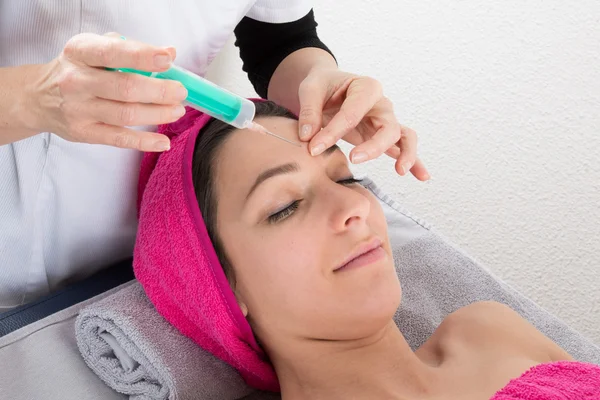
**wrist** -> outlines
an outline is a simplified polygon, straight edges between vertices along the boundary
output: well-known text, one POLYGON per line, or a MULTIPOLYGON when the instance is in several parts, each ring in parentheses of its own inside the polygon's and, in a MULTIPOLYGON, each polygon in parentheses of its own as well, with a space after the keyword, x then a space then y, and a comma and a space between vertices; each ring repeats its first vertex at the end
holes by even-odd
POLYGON ((22 90, 18 92, 15 103, 14 116, 20 127, 34 134, 46 131, 44 121, 44 113, 41 106, 45 101, 42 91, 44 77, 48 75, 47 71, 51 69, 50 63, 46 64, 37 64, 25 66, 20 83, 22 90))
POLYGON ((273 100, 296 113, 299 112, 298 93, 298 88, 302 81, 314 72, 319 72, 337 70, 337 64, 334 58, 327 52, 319 48, 302 48, 288 55, 279 65, 271 78, 268 91, 269 99, 273 100))
POLYGON ((37 95, 35 86, 40 82, 39 76, 42 69, 42 65, 20 65, 22 66, 0 68, 0 145, 12 143, 44 131, 40 122, 46 119, 42 116, 42 107, 35 107, 35 104, 43 104, 44 100, 37 95))
POLYGON ((307 76, 313 73, 323 72, 338 71, 339 67, 333 58, 328 59, 324 57, 318 60, 310 67, 308 71, 307 76))

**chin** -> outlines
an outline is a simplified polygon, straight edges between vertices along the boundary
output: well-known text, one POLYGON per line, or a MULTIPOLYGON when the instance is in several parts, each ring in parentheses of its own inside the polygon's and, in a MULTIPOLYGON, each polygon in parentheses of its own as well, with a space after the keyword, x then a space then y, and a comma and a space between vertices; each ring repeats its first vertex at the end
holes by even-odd
POLYGON ((377 285, 367 292, 359 293, 356 292, 352 294, 352 298, 348 300, 339 322, 343 328, 338 331, 341 340, 348 340, 367 337, 375 334, 387 326, 392 319, 398 308, 401 302, 401 287, 396 275, 394 274, 393 279, 388 279, 384 285, 377 285))
POLYGON ((365 318, 375 321, 380 321, 384 326, 393 317, 401 303, 401 295, 402 293, 400 284, 396 276, 394 276, 394 280, 388 283, 384 286, 374 290, 368 298, 364 300, 363 306, 359 307, 360 313, 364 315, 365 318))

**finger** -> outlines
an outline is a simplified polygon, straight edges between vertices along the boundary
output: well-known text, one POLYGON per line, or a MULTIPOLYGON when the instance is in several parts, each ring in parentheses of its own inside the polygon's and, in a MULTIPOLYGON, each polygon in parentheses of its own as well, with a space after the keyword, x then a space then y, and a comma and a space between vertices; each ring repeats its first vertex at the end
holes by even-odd
POLYGON ((169 68, 173 60, 171 52, 167 49, 154 46, 132 40, 123 40, 119 38, 111 36, 104 36, 93 34, 86 33, 77 35, 70 39, 63 50, 63 54, 73 62, 82 63, 94 67, 123 68, 129 68, 147 71, 163 71, 169 68))
POLYGON ((402 127, 401 137, 399 143, 400 151, 400 155, 395 164, 395 168, 398 173, 403 176, 409 172, 415 163, 417 150, 417 136, 415 131, 406 127, 402 127))
POLYGON ((394 145, 387 150, 386 150, 385 154, 394 159, 397 160, 400 155, 400 148, 396 145, 394 145))
POLYGON ((355 164, 367 161, 378 157, 392 147, 400 140, 401 128, 398 123, 386 123, 369 139, 352 149, 350 156, 351 162, 355 164))
POLYGON ((421 181, 426 181, 430 179, 430 175, 427 170, 422 161, 418 158, 417 158, 411 170, 411 172, 415 178, 416 178, 421 181))
POLYGON ((86 131, 82 141, 94 144, 102 144, 122 148, 126 148, 149 152, 158 152, 170 150, 170 143, 169 139, 166 135, 151 132, 139 131, 127 128, 107 125, 99 123, 90 127, 88 131, 86 131))
POLYGON ((181 105, 170 106, 136 103, 124 103, 115 101, 103 100, 98 99, 88 103, 88 106, 82 111, 88 116, 96 120, 109 125, 124 126, 132 126, 155 125, 170 123, 175 121, 182 117, 185 113, 185 108, 181 105))
POLYGON ((81 83, 82 89, 87 91, 95 95, 100 98, 125 102, 133 102, 150 103, 168 105, 179 104, 186 99, 188 92, 182 84, 176 81, 153 78, 131 73, 127 73, 115 71, 107 71, 98 69, 90 71, 82 77, 81 83))
POLYGON ((303 141, 307 141, 311 139, 315 133, 319 131, 322 126, 322 112, 328 96, 328 92, 326 84, 315 79, 305 79, 301 84, 298 91, 300 108, 299 117, 299 138, 303 141))
POLYGON ((382 97, 382 91, 381 86, 376 80, 369 78, 356 78, 348 87, 346 94, 346 98, 342 104, 339 111, 325 127, 312 138, 310 146, 312 156, 320 154, 327 148, 331 146, 353 129, 361 122, 364 117, 376 104, 382 97))

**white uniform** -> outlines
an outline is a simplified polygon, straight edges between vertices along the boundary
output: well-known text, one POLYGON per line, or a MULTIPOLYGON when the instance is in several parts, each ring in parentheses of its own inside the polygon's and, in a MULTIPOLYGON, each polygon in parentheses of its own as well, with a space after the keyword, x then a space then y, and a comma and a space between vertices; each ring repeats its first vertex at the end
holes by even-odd
MULTIPOLYGON (((97 145, 70 143, 51 133, 43 133, 0 148, 0 312, 27 302, 58 288, 72 280, 83 278, 116 261, 132 255, 136 226, 136 212, 135 207, 138 172, 141 156, 140 152, 97 145)), ((83 32, 103 34, 112 30, 130 38, 160 46, 175 46, 177 50, 177 64, 203 76, 212 60, 227 41, 236 25, 245 15, 264 22, 287 22, 299 19, 308 13, 311 7, 310 0, 59 0, 2 0, 0 4, 0 67, 49 62, 59 54, 70 37, 83 32)))

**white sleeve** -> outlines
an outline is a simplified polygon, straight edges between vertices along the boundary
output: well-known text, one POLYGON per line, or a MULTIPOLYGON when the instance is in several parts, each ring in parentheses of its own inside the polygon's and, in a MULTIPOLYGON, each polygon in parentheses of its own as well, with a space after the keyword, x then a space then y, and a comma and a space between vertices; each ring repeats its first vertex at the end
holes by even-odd
POLYGON ((312 0, 256 0, 253 6, 245 16, 262 22, 273 23, 283 23, 295 21, 307 15, 313 6, 312 0))

